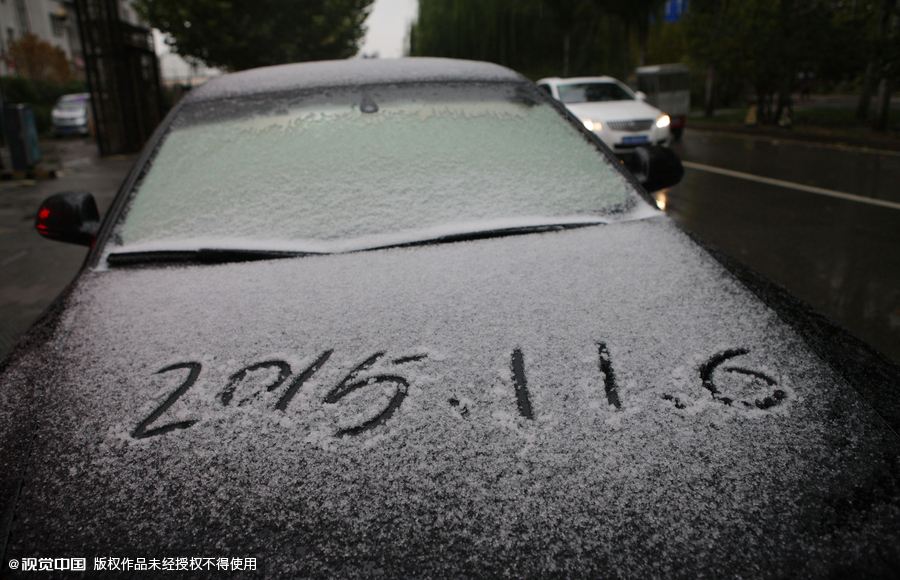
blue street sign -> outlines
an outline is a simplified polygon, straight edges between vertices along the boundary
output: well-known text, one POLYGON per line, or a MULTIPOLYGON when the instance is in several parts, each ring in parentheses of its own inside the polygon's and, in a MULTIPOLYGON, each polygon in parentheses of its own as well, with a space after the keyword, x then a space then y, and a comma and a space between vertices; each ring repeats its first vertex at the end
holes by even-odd
POLYGON ((664 9, 665 19, 665 23, 673 23, 678 22, 686 10, 687 6, 688 0, 666 0, 664 9))

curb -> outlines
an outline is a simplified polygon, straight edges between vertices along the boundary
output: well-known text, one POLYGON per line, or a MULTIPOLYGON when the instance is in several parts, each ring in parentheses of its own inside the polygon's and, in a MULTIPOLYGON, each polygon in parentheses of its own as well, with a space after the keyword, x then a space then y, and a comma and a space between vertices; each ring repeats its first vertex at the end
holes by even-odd
POLYGON ((2 170, 0 173, 0 181, 21 180, 45 180, 57 178, 57 170, 38 170, 20 171, 2 170))

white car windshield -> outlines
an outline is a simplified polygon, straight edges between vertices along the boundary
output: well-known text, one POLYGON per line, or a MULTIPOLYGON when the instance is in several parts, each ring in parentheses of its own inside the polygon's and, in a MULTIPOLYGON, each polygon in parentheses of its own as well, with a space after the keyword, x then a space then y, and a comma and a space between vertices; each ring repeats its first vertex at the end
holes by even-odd
POLYGON ((88 104, 84 101, 61 101, 56 104, 54 108, 57 110, 66 111, 85 111, 88 104))
POLYGON ((561 102, 568 104, 592 102, 635 100, 634 96, 616 83, 608 82, 595 82, 593 83, 584 83, 559 85, 558 90, 561 102))
POLYGON ((627 181, 587 137, 570 124, 532 86, 501 83, 378 86, 198 103, 183 108, 141 179, 112 238, 111 251, 146 251, 213 247, 307 251, 345 251, 468 231, 546 223, 596 222, 618 219, 643 204, 627 181))

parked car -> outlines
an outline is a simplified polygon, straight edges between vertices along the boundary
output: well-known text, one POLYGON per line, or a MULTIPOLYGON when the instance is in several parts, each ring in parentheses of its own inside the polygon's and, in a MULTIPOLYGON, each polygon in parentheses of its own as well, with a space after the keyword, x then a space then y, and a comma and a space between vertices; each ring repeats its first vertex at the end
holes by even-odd
POLYGON ((642 100, 643 95, 634 93, 628 86, 610 76, 562 78, 546 78, 538 81, 538 86, 562 103, 617 154, 625 156, 633 152, 637 146, 667 144, 670 138, 670 117, 642 100))
MULTIPOLYGON (((900 568, 900 457, 897 367, 778 288, 695 238, 668 218, 609 149, 558 103, 517 73, 493 64, 437 59, 360 59, 279 66, 225 75, 192 91, 173 110, 145 148, 101 225, 91 194, 71 191, 48 198, 36 215, 37 230, 48 237, 92 247, 79 276, 0 365, 0 489, 2 558, 8 577, 229 577, 306 578, 652 578, 889 577, 900 568)), ((651 166, 651 181, 667 181, 651 166)))
POLYGON ((91 131, 91 112, 90 93, 79 93, 61 96, 51 111, 51 121, 53 134, 58 137, 74 134, 83 135, 89 135, 91 131))

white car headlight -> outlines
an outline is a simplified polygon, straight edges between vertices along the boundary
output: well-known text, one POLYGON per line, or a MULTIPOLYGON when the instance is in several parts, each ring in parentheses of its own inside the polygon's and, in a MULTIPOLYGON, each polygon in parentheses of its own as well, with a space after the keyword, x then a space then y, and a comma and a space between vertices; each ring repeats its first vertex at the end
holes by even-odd
POLYGON ((664 114, 659 117, 656 122, 656 126, 659 128, 664 128, 670 126, 670 120, 669 116, 664 114))
POLYGON ((599 131, 603 128, 600 122, 596 122, 589 119, 582 119, 583 123, 586 128, 590 131, 599 131))

